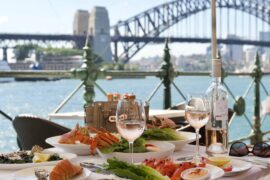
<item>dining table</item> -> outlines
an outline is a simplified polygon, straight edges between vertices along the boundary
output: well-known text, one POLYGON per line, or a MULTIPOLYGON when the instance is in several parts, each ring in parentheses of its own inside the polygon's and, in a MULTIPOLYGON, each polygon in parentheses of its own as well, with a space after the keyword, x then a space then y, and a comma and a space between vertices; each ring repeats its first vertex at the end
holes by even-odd
MULTIPOLYGON (((259 180, 257 179, 264 180, 269 180, 270 178, 270 168, 252 163, 252 167, 247 171, 242 173, 241 174, 229 177, 221 177, 220 180, 259 180)), ((190 145, 188 144, 182 149, 173 153, 170 158, 174 160, 178 159, 181 157, 186 157, 194 155, 195 150, 195 146, 194 145, 190 145)), ((72 160, 73 163, 78 164, 81 162, 91 162, 97 164, 101 164, 107 161, 97 155, 93 156, 88 155, 90 156, 78 156, 72 160)), ((91 172, 89 177, 86 179, 91 180, 102 180, 107 179, 114 180, 121 179, 113 175, 105 175, 93 172, 91 172)), ((14 179, 14 176, 17 170, 0 170, 0 180, 10 180, 14 179)), ((57 148, 50 148, 49 151, 57 152, 61 152, 63 151, 57 148)), ((201 146, 200 151, 203 156, 205 148, 201 146)), ((269 157, 265 160, 270 161, 269 157)))

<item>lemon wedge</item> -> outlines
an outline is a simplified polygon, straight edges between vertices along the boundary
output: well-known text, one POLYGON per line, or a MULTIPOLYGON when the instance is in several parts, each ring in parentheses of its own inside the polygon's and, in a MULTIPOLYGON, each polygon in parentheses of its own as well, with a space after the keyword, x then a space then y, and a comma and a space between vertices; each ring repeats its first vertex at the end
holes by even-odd
POLYGON ((49 160, 51 156, 50 154, 36 153, 34 153, 34 156, 32 160, 34 163, 45 162, 49 160))
POLYGON ((230 157, 222 156, 216 156, 212 157, 209 157, 208 160, 210 163, 210 164, 218 166, 222 166, 230 162, 230 157))

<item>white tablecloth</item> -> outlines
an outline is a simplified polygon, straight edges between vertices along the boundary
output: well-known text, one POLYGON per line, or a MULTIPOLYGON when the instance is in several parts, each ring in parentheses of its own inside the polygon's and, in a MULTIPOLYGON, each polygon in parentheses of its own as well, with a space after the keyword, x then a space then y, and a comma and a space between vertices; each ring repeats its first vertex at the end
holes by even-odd
MULTIPOLYGON (((258 180, 256 179, 269 180, 270 178, 270 168, 266 169, 255 165, 253 165, 253 167, 248 171, 236 176, 231 177, 227 177, 219 178, 222 180, 258 180)), ((193 155, 195 150, 195 146, 189 145, 188 144, 185 148, 180 151, 174 153, 171 158, 176 159, 176 158, 191 155, 193 155)), ((97 156, 79 156, 72 162, 78 163, 83 161, 87 161, 97 163, 103 163, 104 161, 103 159, 96 155, 97 156)), ((14 179, 14 172, 16 171, 0 170, 0 180, 10 180, 14 179)), ((88 180, 98 180, 103 178, 108 178, 108 176, 106 177, 106 176, 94 173, 91 173, 90 178, 89 176, 88 180)))

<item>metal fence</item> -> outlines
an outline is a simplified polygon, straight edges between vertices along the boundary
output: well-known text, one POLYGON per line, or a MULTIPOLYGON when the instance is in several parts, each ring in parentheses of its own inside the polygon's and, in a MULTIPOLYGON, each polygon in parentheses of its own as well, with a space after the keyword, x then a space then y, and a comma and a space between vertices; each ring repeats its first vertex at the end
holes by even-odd
MULTIPOLYGON (((55 110, 53 113, 57 113, 69 100, 82 86, 85 89, 84 94, 85 106, 91 105, 94 101, 95 94, 94 87, 96 87, 106 96, 107 94, 96 81, 99 78, 103 78, 107 76, 118 77, 140 77, 153 76, 161 79, 149 96, 146 101, 151 101, 152 97, 155 95, 159 88, 163 87, 164 94, 163 99, 163 108, 166 109, 171 107, 171 87, 174 87, 184 100, 186 97, 174 82, 174 78, 181 76, 210 76, 210 73, 206 72, 185 72, 175 71, 172 65, 168 46, 168 42, 166 42, 163 62, 160 69, 156 71, 108 71, 100 69, 94 62, 92 51, 88 43, 84 48, 84 62, 81 68, 68 71, 47 71, 43 70, 27 71, 16 71, 12 70, 8 71, 0 71, 0 77, 14 77, 18 78, 23 77, 27 77, 72 78, 83 80, 63 101, 55 110)), ((260 99, 260 89, 262 88, 266 95, 269 94, 265 86, 260 79, 265 75, 270 75, 270 73, 265 73, 261 71, 259 56, 257 55, 253 71, 249 73, 227 73, 223 70, 222 80, 223 84, 234 101, 233 109, 234 113, 230 121, 229 128, 236 116, 243 116, 250 126, 251 132, 247 137, 240 138, 236 140, 246 140, 250 139, 252 144, 254 144, 263 140, 263 136, 270 133, 270 130, 265 132, 261 132, 261 125, 264 118, 261 118, 260 107, 261 102, 260 99), (232 92, 226 82, 226 76, 248 76, 252 78, 252 80, 244 93, 241 97, 236 97, 232 92), (247 116, 245 110, 245 98, 253 87, 254 94, 254 114, 252 119, 247 116)), ((233 139, 230 143, 235 141, 233 139)))

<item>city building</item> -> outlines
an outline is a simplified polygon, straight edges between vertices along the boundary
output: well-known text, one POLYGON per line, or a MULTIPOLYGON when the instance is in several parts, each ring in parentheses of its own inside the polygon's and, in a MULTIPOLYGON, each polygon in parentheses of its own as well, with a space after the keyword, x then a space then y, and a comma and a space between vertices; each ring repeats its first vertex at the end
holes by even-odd
POLYGON ((254 65, 256 54, 258 49, 256 47, 252 47, 250 48, 249 48, 245 50, 245 54, 244 63, 246 68, 249 69, 254 65))
MULTIPOLYGON (((225 51, 224 53, 224 57, 226 60, 231 61, 235 64, 239 64, 243 63, 244 58, 243 47, 242 45, 226 45, 225 51)), ((235 35, 228 35, 227 38, 230 39, 239 39, 241 38, 235 35)))

